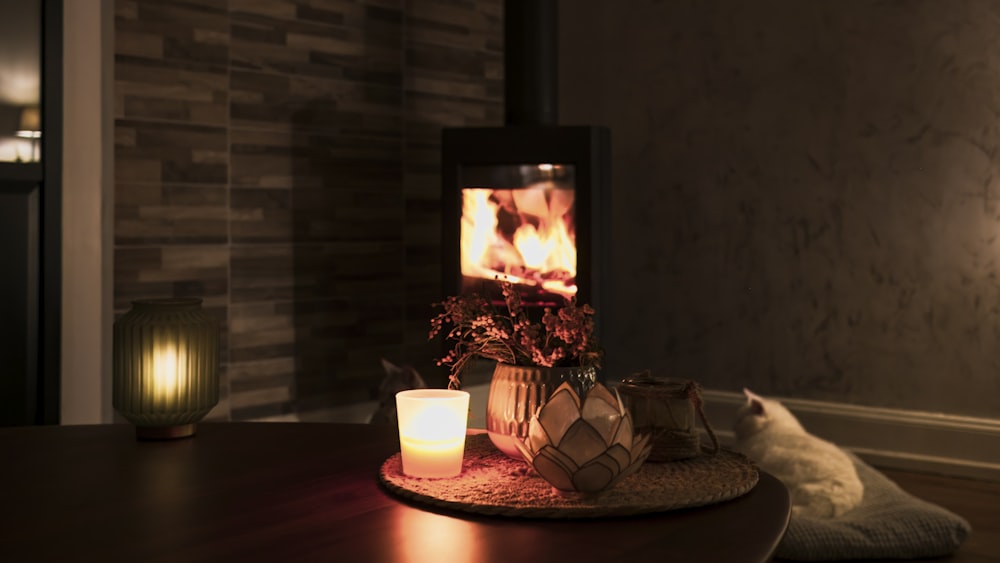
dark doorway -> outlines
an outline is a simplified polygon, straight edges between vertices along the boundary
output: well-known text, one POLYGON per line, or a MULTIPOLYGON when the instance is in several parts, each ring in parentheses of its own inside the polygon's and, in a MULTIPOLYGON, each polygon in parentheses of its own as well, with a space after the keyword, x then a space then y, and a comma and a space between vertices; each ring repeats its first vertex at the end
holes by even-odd
POLYGON ((2 23, 0 46, 6 55, 0 69, 7 83, 29 84, 22 88, 10 88, 0 91, 0 262, 3 266, 0 277, 0 369, 0 425, 58 424, 60 383, 61 220, 62 98, 62 0, 25 0, 9 4, 2 23))

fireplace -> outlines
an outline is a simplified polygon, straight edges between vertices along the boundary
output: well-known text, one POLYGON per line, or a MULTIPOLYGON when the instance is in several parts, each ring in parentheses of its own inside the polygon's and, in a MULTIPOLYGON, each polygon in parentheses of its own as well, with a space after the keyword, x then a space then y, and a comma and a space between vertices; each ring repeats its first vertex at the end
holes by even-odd
POLYGON ((606 240, 608 236, 610 169, 610 134, 606 127, 557 125, 556 11, 554 0, 506 0, 505 5, 505 127, 445 128, 442 139, 443 215, 443 274, 445 295, 476 291, 499 299, 497 277, 513 282, 530 314, 571 297, 599 309, 603 290, 601 272, 607 272, 606 240))
POLYGON ((462 191, 462 217, 460 223, 460 267, 463 279, 463 291, 470 289, 470 282, 503 278, 525 288, 533 288, 527 298, 528 303, 552 301, 553 296, 575 298, 578 291, 575 210, 575 165, 543 163, 539 164, 467 166, 462 191))
POLYGON ((443 140, 443 236, 444 294, 474 291, 496 296, 496 278, 513 281, 527 307, 541 308, 561 303, 567 297, 599 307, 601 290, 600 268, 607 266, 605 253, 607 202, 609 136, 607 129, 596 127, 514 126, 498 128, 445 129, 443 140))

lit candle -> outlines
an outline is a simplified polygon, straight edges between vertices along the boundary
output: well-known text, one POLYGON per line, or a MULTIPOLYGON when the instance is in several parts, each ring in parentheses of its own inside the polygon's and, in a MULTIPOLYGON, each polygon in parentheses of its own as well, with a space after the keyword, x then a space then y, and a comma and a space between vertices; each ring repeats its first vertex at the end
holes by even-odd
POLYGON ((397 413, 403 473, 415 477, 438 478, 454 477, 460 474, 464 451, 469 405, 469 393, 465 391, 432 389, 405 390, 396 394, 397 413))
POLYGON ((174 407, 178 401, 179 397, 186 393, 187 367, 188 363, 185 351, 178 348, 171 340, 154 346, 149 377, 150 398, 152 402, 169 407, 174 407))

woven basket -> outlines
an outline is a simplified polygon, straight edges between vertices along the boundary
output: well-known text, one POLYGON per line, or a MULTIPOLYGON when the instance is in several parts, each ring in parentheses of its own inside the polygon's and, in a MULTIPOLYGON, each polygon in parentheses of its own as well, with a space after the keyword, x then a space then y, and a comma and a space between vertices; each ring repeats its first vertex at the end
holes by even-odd
POLYGON ((699 431, 696 425, 696 413, 701 420, 713 444, 710 451, 713 455, 719 451, 719 443, 716 435, 704 412, 700 385, 692 380, 653 377, 649 369, 622 380, 618 390, 631 414, 636 433, 650 433, 653 437, 652 449, 648 461, 659 462, 687 459, 702 454, 699 431))

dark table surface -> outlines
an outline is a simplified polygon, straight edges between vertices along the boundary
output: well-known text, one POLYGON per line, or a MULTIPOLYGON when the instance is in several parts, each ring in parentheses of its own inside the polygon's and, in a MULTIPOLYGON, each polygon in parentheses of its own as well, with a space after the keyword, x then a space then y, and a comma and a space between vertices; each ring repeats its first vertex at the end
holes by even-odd
POLYGON ((759 484, 743 497, 713 506, 632 517, 559 521, 478 516, 434 511, 398 499, 378 485, 377 473, 383 461, 399 449, 395 427, 316 423, 202 423, 195 438, 164 442, 138 442, 130 425, 0 428, 0 562, 68 561, 191 562, 209 561, 454 562, 573 562, 656 561, 732 563, 768 561, 788 524, 789 501, 786 489, 774 477, 762 472, 759 484))

